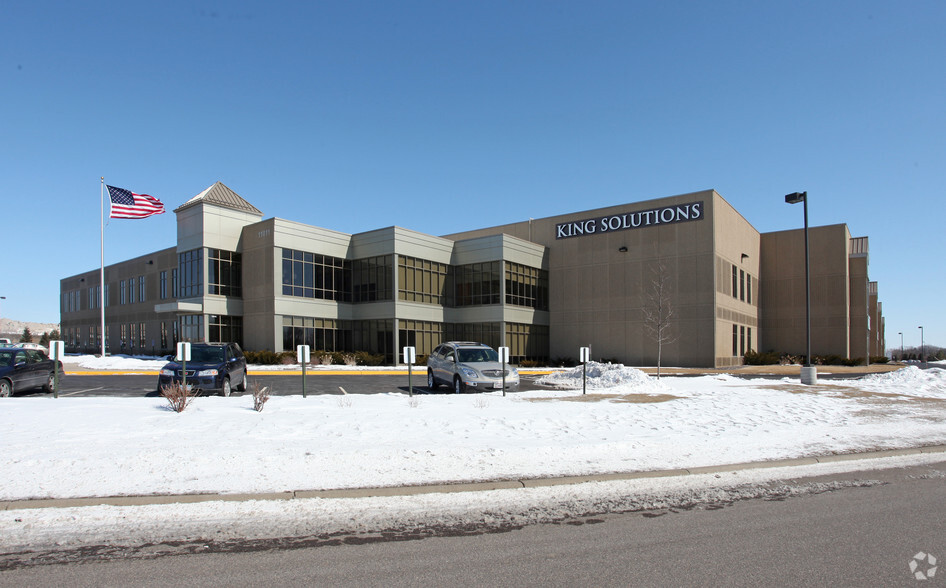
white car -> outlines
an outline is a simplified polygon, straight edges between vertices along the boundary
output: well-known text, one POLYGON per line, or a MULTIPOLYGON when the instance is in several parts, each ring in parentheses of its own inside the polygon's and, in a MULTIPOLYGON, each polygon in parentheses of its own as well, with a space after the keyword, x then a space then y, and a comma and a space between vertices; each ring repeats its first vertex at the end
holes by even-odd
POLYGON ((28 342, 22 342, 20 343, 16 343, 9 345, 11 347, 29 349, 39 350, 48 356, 48 350, 46 347, 36 343, 28 342))
POLYGON ((450 387, 458 394, 469 389, 476 391, 501 390, 504 384, 506 389, 517 390, 520 384, 518 370, 513 366, 505 364, 505 374, 497 352, 485 344, 473 342, 446 342, 436 347, 427 359, 428 371, 428 389, 434 390, 442 383, 450 387))

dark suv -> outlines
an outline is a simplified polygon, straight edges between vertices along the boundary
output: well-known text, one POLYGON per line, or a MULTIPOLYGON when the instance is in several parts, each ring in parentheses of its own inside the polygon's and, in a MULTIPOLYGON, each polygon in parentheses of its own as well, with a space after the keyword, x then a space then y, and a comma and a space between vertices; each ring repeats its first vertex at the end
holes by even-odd
MULTIPOLYGON (((243 352, 237 343, 193 343, 191 347, 191 360, 186 362, 186 377, 188 386, 205 391, 218 391, 224 396, 230 396, 231 388, 245 392, 247 385, 246 362, 243 352)), ((158 382, 158 392, 164 386, 174 382, 182 382, 183 378, 182 363, 173 360, 161 369, 158 382)))
POLYGON ((517 369, 509 364, 505 365, 505 378, 497 351, 482 343, 472 342, 446 342, 436 347, 428 357, 428 388, 434 390, 442 383, 451 387, 456 394, 469 389, 476 391, 501 390, 505 379, 506 389, 517 390, 519 385, 519 375, 517 369))

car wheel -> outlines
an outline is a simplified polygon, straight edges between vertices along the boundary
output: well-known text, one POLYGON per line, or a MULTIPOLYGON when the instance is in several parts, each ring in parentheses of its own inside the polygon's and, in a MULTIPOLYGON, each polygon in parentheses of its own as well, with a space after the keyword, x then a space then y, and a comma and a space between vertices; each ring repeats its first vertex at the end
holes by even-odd
POLYGON ((237 386, 237 390, 240 391, 245 391, 247 390, 248 382, 246 373, 244 372, 241 383, 237 386))
POLYGON ((463 392, 464 388, 463 384, 458 375, 454 379, 454 393, 459 394, 463 392))
POLYGON ((8 397, 12 395, 12 383, 8 380, 0 380, 0 397, 8 397))
POLYGON ((222 395, 225 397, 229 397, 231 393, 231 387, 229 378, 224 378, 222 385, 222 395))
POLYGON ((55 373, 50 373, 45 384, 42 388, 48 393, 52 393, 55 389, 55 373))
POLYGON ((432 370, 428 369, 427 378, 427 388, 430 390, 435 390, 438 388, 438 384, 433 374, 432 370))

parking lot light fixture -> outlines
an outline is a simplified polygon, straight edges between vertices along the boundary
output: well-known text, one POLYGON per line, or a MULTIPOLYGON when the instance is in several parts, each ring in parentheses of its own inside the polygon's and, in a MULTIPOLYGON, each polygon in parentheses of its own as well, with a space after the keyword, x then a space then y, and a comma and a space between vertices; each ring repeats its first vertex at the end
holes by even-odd
POLYGON ((815 384, 817 380, 816 369, 811 364, 811 317, 810 284, 809 240, 808 219, 807 192, 795 192, 785 196, 785 202, 790 204, 803 203, 804 213, 804 233, 806 300, 806 361, 801 371, 801 382, 804 384, 815 384))
POLYGON ((921 333, 921 344, 920 361, 925 364, 925 352, 924 331, 924 326, 919 326, 921 333))

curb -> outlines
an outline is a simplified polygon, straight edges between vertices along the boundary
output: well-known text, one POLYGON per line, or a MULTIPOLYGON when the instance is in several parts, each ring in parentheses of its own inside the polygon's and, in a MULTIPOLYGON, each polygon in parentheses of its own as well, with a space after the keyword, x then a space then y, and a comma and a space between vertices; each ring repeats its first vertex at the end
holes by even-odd
POLYGON ((922 447, 874 451, 858 453, 831 455, 675 469, 587 475, 520 479, 461 483, 318 490, 302 490, 271 493, 148 495, 0 501, 0 511, 26 509, 101 506, 137 506, 218 501, 281 500, 383 497, 547 487, 570 485, 592 482, 602 482, 708 474, 753 469, 787 467, 936 453, 946 453, 946 444, 922 447))

